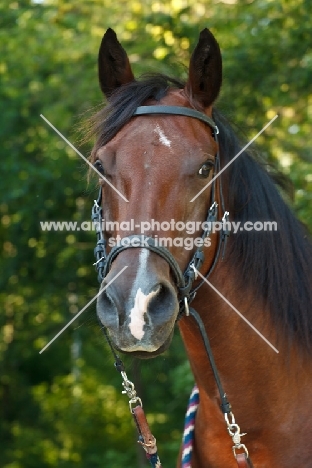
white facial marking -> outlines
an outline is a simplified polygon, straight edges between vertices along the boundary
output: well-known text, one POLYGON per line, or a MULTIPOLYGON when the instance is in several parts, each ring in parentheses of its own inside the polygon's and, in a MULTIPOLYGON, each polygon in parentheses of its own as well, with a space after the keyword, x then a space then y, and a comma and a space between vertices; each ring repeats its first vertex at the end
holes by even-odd
POLYGON ((130 322, 129 327, 132 335, 139 340, 143 337, 144 333, 143 328, 145 323, 144 320, 144 313, 140 313, 140 310, 137 303, 139 302, 138 293, 139 285, 143 283, 141 278, 145 276, 147 272, 147 262, 149 254, 149 250, 143 248, 140 252, 139 259, 139 263, 137 272, 135 280, 133 284, 131 293, 131 297, 135 297, 134 303, 134 307, 130 310, 130 322), (137 337, 138 334, 140 338, 137 337))
POLYGON ((160 143, 167 147, 171 148, 171 142, 166 136, 163 131, 158 124, 157 124, 154 130, 154 132, 158 134, 160 143))
POLYGON ((144 335, 144 327, 145 323, 144 316, 147 312, 148 305, 151 300, 157 293, 157 291, 153 291, 147 295, 145 295, 140 287, 143 278, 146 278, 147 270, 148 258, 150 253, 148 249, 144 248, 140 252, 139 259, 139 263, 136 277, 132 287, 131 297, 134 297, 134 305, 130 312, 130 321, 129 326, 131 334, 138 340, 142 339, 144 335))
POLYGON ((142 292, 141 288, 139 288, 136 294, 134 302, 134 306, 130 312, 130 321, 129 326, 131 333, 137 340, 141 340, 145 333, 143 328, 145 324, 144 315, 147 311, 147 308, 150 301, 157 293, 157 291, 153 291, 146 295, 142 292))

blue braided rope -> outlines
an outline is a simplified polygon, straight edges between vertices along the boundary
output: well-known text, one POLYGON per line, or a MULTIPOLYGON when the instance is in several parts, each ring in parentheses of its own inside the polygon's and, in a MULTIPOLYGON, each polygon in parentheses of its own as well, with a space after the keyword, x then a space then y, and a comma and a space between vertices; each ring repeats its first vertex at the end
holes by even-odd
POLYGON ((194 436, 195 418, 197 410, 199 403, 199 392, 197 386, 195 385, 190 396, 186 414, 185 419, 183 438, 182 447, 182 453, 181 468, 191 468, 191 459, 193 447, 194 436))
POLYGON ((153 468, 162 468, 160 460, 158 456, 157 452, 154 454, 150 454, 146 453, 147 459, 148 459, 150 463, 153 468))

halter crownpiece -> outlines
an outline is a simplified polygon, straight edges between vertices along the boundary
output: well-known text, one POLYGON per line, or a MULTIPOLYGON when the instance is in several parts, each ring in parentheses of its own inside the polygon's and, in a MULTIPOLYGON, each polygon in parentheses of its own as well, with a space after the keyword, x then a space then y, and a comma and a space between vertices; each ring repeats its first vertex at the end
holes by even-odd
POLYGON ((176 106, 170 106, 156 105, 154 106, 139 106, 134 113, 133 116, 136 116, 152 114, 161 114, 178 115, 192 117, 202 121, 208 124, 213 130, 215 134, 219 134, 219 130, 212 118, 201 112, 194 109, 184 107, 176 106))

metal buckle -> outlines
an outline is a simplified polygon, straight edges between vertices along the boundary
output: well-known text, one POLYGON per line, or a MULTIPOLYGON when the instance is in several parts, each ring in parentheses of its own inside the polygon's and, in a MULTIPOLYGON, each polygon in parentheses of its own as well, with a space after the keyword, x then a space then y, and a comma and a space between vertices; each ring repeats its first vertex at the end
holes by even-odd
POLYGON ((209 213, 213 213, 213 215, 214 217, 218 206, 218 203, 215 201, 214 201, 209 209, 209 213))
POLYGON ((198 272, 194 264, 194 263, 193 261, 190 265, 190 268, 192 268, 194 272, 194 280, 197 280, 198 276, 198 272))
POLYGON ((223 216, 222 219, 222 224, 226 222, 228 222, 229 212, 227 211, 225 211, 223 216))
POLYGON ((189 316, 190 315, 188 301, 187 297, 184 297, 185 314, 187 316, 189 316))

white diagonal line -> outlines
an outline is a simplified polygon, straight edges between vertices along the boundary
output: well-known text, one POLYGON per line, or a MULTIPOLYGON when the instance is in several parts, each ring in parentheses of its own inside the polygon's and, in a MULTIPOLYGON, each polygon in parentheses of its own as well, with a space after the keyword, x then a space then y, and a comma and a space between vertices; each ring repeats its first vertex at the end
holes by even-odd
POLYGON ((99 292, 99 293, 94 296, 74 317, 74 318, 67 323, 67 325, 62 328, 55 336, 39 353, 40 354, 47 349, 49 345, 59 337, 63 331, 77 319, 87 308, 90 304, 96 300, 99 295, 103 293, 109 285, 113 283, 117 278, 128 266, 125 266, 119 273, 115 275, 113 279, 102 289, 99 292))
POLYGON ((260 132, 259 132, 251 139, 247 145, 246 145, 237 153, 235 157, 224 166, 213 179, 206 184, 206 186, 201 189, 196 196, 191 199, 190 202, 192 202, 210 185, 221 175, 221 173, 229 167, 251 144, 259 135, 265 131, 267 127, 273 123, 273 121, 278 117, 277 113, 263 128, 260 132))
POLYGON ((65 136, 61 134, 61 132, 54 127, 49 120, 45 118, 41 113, 40 116, 57 134, 75 151, 92 169, 120 196, 124 201, 128 202, 128 201, 124 195, 106 178, 92 165, 88 159, 83 156, 81 152, 77 149, 75 147, 65 136))
POLYGON ((214 286, 193 266, 194 271, 223 299, 239 316, 242 319, 263 339, 276 353, 279 353, 279 351, 260 333, 258 329, 241 314, 214 286))

